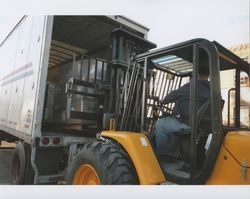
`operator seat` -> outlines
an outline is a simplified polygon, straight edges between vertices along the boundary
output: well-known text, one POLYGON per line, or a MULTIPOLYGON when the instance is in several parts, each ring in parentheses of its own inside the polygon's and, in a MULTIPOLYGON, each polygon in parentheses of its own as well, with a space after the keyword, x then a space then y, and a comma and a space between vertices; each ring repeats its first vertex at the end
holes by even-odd
MULTIPOLYGON (((198 131, 197 158, 197 163, 198 163, 197 167, 201 166, 203 162, 205 155, 205 149, 204 147, 209 133, 211 128, 210 109, 210 99, 209 99, 198 109, 197 116, 198 131)), ((178 132, 174 133, 174 135, 181 139, 181 152, 183 155, 182 159, 183 158, 186 163, 189 164, 191 160, 191 133, 191 128, 187 128, 189 129, 182 130, 178 132)))
MULTIPOLYGON (((208 136, 211 132, 212 121, 211 120, 211 102, 209 98, 198 110, 197 115, 198 132, 197 137, 198 142, 197 147, 197 168, 201 168, 203 164, 203 162, 205 158, 205 152, 206 154, 205 146, 208 136)), ((185 162, 188 163, 191 161, 191 149, 190 151, 191 143, 191 128, 184 130, 174 133, 179 139, 181 139, 182 144, 181 146, 181 150, 183 154, 185 162)), ((222 111, 225 102, 226 101, 222 100, 222 111)))

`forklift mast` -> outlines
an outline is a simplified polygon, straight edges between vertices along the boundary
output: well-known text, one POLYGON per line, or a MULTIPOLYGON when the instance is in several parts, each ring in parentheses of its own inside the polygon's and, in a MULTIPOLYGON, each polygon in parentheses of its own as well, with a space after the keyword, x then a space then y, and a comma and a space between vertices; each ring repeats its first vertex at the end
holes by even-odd
POLYGON ((117 130, 124 130, 129 128, 131 130, 135 128, 135 123, 127 125, 129 124, 128 120, 133 121, 135 110, 134 108, 132 111, 131 106, 135 100, 136 93, 138 89, 142 85, 137 80, 141 79, 141 67, 137 65, 134 59, 136 55, 141 54, 147 52, 151 49, 156 47, 156 45, 147 40, 144 39, 133 33, 128 31, 121 28, 118 28, 113 31, 111 35, 112 39, 112 57, 109 63, 108 72, 107 71, 108 77, 109 92, 105 101, 107 102, 107 107, 106 111, 109 116, 103 115, 107 120, 111 117, 115 117, 117 126, 116 127, 117 130))

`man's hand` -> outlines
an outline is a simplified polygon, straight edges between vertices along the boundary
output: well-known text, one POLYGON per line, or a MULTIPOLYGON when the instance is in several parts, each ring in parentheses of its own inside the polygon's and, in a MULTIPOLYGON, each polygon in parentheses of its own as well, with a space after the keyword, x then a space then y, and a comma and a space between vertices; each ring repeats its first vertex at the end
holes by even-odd
POLYGON ((166 104, 162 101, 164 100, 160 100, 158 101, 159 105, 161 105, 166 104))

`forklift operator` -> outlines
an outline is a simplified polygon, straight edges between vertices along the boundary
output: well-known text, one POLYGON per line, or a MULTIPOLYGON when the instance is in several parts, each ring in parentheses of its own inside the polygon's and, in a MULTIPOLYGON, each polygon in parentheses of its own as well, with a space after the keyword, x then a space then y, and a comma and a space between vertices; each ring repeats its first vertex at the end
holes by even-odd
MULTIPOLYGON (((189 125, 189 109, 190 87, 191 87, 190 82, 177 89, 170 92, 164 99, 159 102, 163 104, 171 103, 175 103, 173 110, 173 115, 171 116, 162 118, 157 121, 155 125, 155 130, 156 146, 158 154, 161 158, 176 158, 180 157, 181 140, 179 140, 177 136, 174 135, 175 132, 179 132, 191 128, 187 125, 189 125)), ((197 88, 197 109, 209 99, 210 95, 209 81, 208 80, 209 72, 206 66, 200 65, 198 73, 197 88)))

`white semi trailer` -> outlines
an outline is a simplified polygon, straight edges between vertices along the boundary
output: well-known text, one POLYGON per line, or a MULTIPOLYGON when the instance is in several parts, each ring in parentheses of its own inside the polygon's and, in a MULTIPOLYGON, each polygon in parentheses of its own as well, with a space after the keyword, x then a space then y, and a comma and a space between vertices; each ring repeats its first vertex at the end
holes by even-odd
POLYGON ((124 74, 121 66, 126 66, 127 62, 132 55, 145 52, 156 45, 147 41, 147 34, 149 29, 122 16, 24 16, 1 44, 0 51, 0 140, 13 141, 17 142, 12 161, 11 170, 11 179, 13 184, 31 184, 56 183, 61 180, 65 180, 65 176, 68 172, 67 170, 79 147, 88 142, 95 139, 96 134, 107 127, 107 122, 114 112, 120 91, 116 79, 122 79, 124 74))

